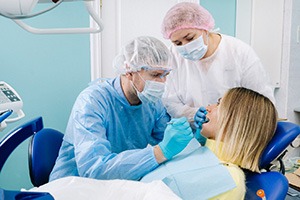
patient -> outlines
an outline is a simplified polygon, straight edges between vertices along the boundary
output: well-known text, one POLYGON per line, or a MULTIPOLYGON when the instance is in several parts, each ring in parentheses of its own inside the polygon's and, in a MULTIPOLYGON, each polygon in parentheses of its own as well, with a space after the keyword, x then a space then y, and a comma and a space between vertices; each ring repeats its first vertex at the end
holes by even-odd
MULTIPOLYGON (((149 182, 155 180, 162 180, 166 184, 180 197, 184 199, 244 199, 245 191, 245 179, 243 169, 249 170, 255 172, 259 172, 259 159, 264 149, 273 136, 275 131, 277 120, 277 112, 272 102, 266 97, 256 92, 246 88, 238 87, 229 90, 217 104, 207 106, 205 113, 210 122, 203 124, 201 134, 207 138, 206 146, 201 147, 196 139, 193 139, 183 152, 174 157, 174 159, 163 164, 155 170, 142 178, 141 182, 149 182)), ((181 118, 176 120, 182 120, 181 118)))

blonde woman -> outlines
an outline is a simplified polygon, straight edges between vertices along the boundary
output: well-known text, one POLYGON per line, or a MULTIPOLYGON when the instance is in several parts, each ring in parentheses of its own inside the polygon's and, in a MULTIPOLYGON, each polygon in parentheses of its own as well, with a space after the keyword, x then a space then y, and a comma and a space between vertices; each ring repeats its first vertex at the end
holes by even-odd
POLYGON ((252 90, 240 87, 228 90, 218 103, 206 107, 208 123, 203 124, 202 135, 207 138, 206 146, 196 145, 198 140, 193 140, 186 149, 172 160, 162 165, 154 171, 144 177, 142 181, 148 182, 153 180, 160 179, 164 181, 177 195, 184 199, 243 199, 245 194, 245 179, 243 169, 249 170, 255 172, 259 172, 259 159, 264 149, 273 136, 275 131, 277 119, 277 112, 273 104, 270 99, 252 90))

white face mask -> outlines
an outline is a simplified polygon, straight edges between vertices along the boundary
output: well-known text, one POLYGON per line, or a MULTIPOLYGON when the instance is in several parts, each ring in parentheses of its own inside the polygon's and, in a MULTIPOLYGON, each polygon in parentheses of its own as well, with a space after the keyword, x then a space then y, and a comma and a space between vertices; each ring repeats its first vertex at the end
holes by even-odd
POLYGON ((200 60, 206 54, 208 47, 209 46, 205 45, 202 34, 201 36, 200 36, 196 39, 184 45, 180 46, 176 46, 178 52, 186 59, 188 59, 194 61, 200 60))
POLYGON ((141 78, 145 83, 144 90, 141 92, 140 93, 134 85, 132 81, 131 82, 137 93, 138 98, 144 103, 151 102, 155 103, 157 100, 161 99, 163 94, 165 90, 165 84, 161 82, 146 80, 146 81, 139 75, 141 78))

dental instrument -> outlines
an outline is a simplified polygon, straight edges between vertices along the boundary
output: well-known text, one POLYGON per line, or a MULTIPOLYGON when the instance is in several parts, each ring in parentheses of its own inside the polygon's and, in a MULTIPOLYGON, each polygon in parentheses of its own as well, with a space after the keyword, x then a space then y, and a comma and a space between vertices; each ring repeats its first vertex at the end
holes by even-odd
MULTIPOLYGON (((201 137, 200 131, 202 130, 200 128, 196 128, 194 135, 194 139, 195 137, 201 145, 204 145, 206 141, 206 137, 205 139, 202 135, 201 137)), ((191 124, 195 122, 194 118, 188 118, 188 122, 191 124)), ((209 118, 206 117, 204 122, 203 121, 203 125, 205 123, 208 123, 210 121, 209 118)), ((167 125, 170 125, 174 123, 173 121, 169 121, 168 123, 167 121, 167 125)))
POLYGON ((0 123, 3 121, 12 114, 13 110, 7 110, 5 111, 1 111, 0 114, 0 123))
MULTIPOLYGON (((194 123, 195 122, 193 118, 188 118, 188 122, 190 123, 194 123)), ((206 118, 204 122, 202 123, 208 123, 210 121, 209 118, 206 118)), ((167 122, 168 125, 171 124, 175 123, 173 122, 169 121, 171 122, 167 122)))

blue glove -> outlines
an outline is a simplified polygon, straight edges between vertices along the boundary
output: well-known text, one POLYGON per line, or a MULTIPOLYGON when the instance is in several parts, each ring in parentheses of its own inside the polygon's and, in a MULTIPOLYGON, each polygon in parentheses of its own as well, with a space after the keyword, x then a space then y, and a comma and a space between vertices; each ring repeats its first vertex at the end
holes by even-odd
POLYGON ((158 144, 163 153, 165 158, 170 159, 174 156, 181 152, 187 145, 193 137, 192 129, 191 128, 189 123, 185 117, 181 117, 183 118, 173 119, 171 120, 164 133, 164 137, 162 141, 158 144))
POLYGON ((195 137, 195 140, 196 138, 198 142, 203 146, 205 146, 207 138, 203 136, 200 132, 201 130, 200 129, 196 129, 194 137, 195 137))
POLYGON ((202 146, 204 146, 206 142, 206 138, 199 132, 201 132, 203 123, 205 123, 209 121, 206 117, 207 111, 204 107, 200 107, 196 113, 194 117, 194 125, 196 129, 195 134, 195 136, 194 136, 202 146))
POLYGON ((202 124, 208 122, 208 119, 206 117, 207 111, 204 107, 200 107, 196 113, 194 117, 194 127, 195 125, 196 129, 200 129, 200 132, 202 128, 202 124))

